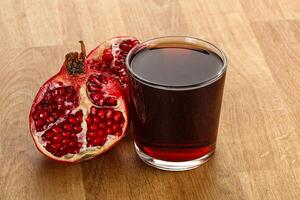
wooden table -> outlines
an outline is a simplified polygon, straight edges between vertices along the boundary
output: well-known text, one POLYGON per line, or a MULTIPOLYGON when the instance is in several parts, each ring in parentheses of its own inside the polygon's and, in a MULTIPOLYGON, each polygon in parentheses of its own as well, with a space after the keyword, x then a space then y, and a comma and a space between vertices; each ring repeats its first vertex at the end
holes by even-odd
POLYGON ((2 0, 0 14, 0 139, 0 200, 83 199, 91 200, 98 199, 226 199, 230 200, 237 199, 300 199, 300 30, 300 0, 294 0, 175 0, 86 0, 43 0, 39 1, 31 0, 2 0), (58 71, 66 52, 79 49, 77 41, 81 39, 85 41, 89 50, 105 39, 117 35, 133 35, 143 40, 154 37, 168 35, 189 35, 209 40, 224 49, 228 56, 229 63, 216 153, 212 160, 195 170, 184 172, 165 172, 147 166, 140 161, 134 151, 131 132, 118 146, 105 155, 91 161, 73 165, 61 164, 45 159, 35 148, 28 129, 28 114, 33 99, 40 85, 50 76, 58 71))

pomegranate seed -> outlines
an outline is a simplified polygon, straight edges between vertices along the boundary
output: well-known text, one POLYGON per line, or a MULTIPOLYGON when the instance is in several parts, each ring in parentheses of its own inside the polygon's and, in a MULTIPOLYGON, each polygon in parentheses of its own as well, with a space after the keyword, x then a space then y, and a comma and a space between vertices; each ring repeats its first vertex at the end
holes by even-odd
POLYGON ((59 135, 57 135, 53 137, 53 140, 55 141, 59 141, 63 138, 59 135))
POLYGON ((113 119, 117 122, 119 122, 121 119, 123 117, 121 112, 117 111, 116 110, 114 117, 113 115, 113 119))
POLYGON ((95 107, 91 107, 90 112, 91 110, 91 114, 95 115, 97 112, 97 108, 95 107))
POLYGON ((74 124, 78 122, 79 121, 75 118, 77 117, 71 116, 70 117, 69 115, 68 120, 71 124, 74 124))
POLYGON ((122 132, 121 131, 117 131, 117 133, 116 131, 114 135, 119 136, 121 136, 122 132))
POLYGON ((88 87, 88 91, 93 92, 101 90, 101 85, 98 85, 96 86, 92 84, 89 84, 88 87))
POLYGON ((108 81, 106 77, 102 75, 98 75, 98 77, 99 81, 103 84, 107 84, 108 82, 108 81))
POLYGON ((59 143, 55 143, 50 146, 54 149, 59 149, 60 145, 59 143))
POLYGON ((115 66, 119 66, 123 63, 121 61, 117 59, 116 61, 115 59, 115 66))
POLYGON ((102 129, 106 128, 106 124, 104 123, 100 123, 99 126, 100 129, 102 129))
POLYGON ((68 131, 71 131, 73 129, 72 126, 72 125, 67 123, 67 124, 64 125, 64 129, 68 131))
POLYGON ((111 120, 107 120, 106 124, 109 126, 113 125, 112 124, 112 121, 111 120))
POLYGON ((32 114, 32 118, 35 120, 37 120, 39 117, 39 115, 37 111, 34 111, 32 114))
POLYGON ((103 61, 107 63, 110 63, 113 59, 113 55, 112 54, 108 52, 109 53, 104 53, 102 56, 103 61))
POLYGON ((103 119, 104 117, 105 119, 105 111, 103 110, 99 110, 98 112, 98 116, 103 119))
POLYGON ((70 143, 69 141, 69 146, 72 147, 76 146, 76 143, 72 141, 70 143))
POLYGON ((108 105, 112 106, 116 106, 117 104, 117 100, 115 98, 111 97, 108 97, 110 98, 106 99, 108 105))
POLYGON ((86 119, 87 124, 90 124, 93 120, 93 118, 90 114, 86 119))
POLYGON ((57 109, 59 110, 63 110, 64 109, 64 105, 59 104, 58 106, 57 104, 57 109))
POLYGON ((54 133, 51 131, 49 131, 47 132, 42 136, 49 140, 50 139, 53 137, 54 133))
POLYGON ((44 121, 42 120, 37 120, 35 123, 36 127, 42 127, 44 125, 44 121))
POLYGON ((107 110, 106 116, 108 119, 112 117, 113 115, 113 111, 111 110, 107 110))
POLYGON ((82 131, 82 127, 80 126, 75 126, 74 128, 75 132, 79 133, 80 132, 82 131))
POLYGON ((56 126, 52 128, 52 131, 56 133, 61 133, 62 131, 62 129, 60 127, 56 126))
POLYGON ((47 102, 50 100, 51 96, 50 92, 48 90, 44 95, 43 99, 46 103, 47 102))
POLYGON ((126 52, 130 51, 131 47, 129 46, 124 42, 123 41, 120 45, 120 49, 126 52))
POLYGON ((82 130, 81 126, 75 126, 74 128, 75 132, 80 133, 82 130))
POLYGON ((92 144, 95 146, 100 144, 100 142, 101 142, 99 138, 94 138, 96 139, 92 140, 92 144))
POLYGON ((94 138, 96 135, 96 133, 94 132, 88 132, 87 135, 89 138, 94 138))
POLYGON ((36 108, 36 110, 42 110, 42 106, 41 105, 37 105, 36 108))
POLYGON ((107 139, 106 136, 105 138, 101 138, 100 140, 100 144, 99 145, 103 146, 105 143, 107 139))
POLYGON ((106 131, 107 134, 111 134, 113 132, 111 128, 107 128, 106 131))
POLYGON ((99 101, 98 100, 96 104, 102 106, 104 105, 104 101, 105 100, 101 99, 99 101))
POLYGON ((106 48, 105 50, 104 48, 103 54, 106 54, 111 53, 111 48, 106 48))
POLYGON ((67 132, 62 132, 62 136, 64 137, 68 137, 69 135, 69 133, 67 132))
POLYGON ((101 137, 105 136, 106 138, 105 133, 103 130, 98 130, 97 133, 98 136, 101 137))
POLYGON ((92 100, 97 101, 101 98, 100 94, 96 93, 91 93, 90 96, 92 100))
POLYGON ((119 68, 115 66, 111 68, 112 71, 116 73, 119 71, 119 68))
POLYGON ((100 85, 101 83, 101 82, 98 77, 97 75, 93 75, 89 78, 89 82, 93 83, 97 85, 100 85))
POLYGON ((96 123, 99 123, 100 122, 100 118, 98 116, 94 116, 93 120, 95 124, 96 123))
MULTIPOLYGON (((78 145, 76 146, 80 148, 83 144, 82 142, 78 142, 77 144, 78 145)), ((79 149, 78 148, 78 150, 79 150, 79 149)), ((78 153, 78 152, 77 151, 77 153, 78 153)))
POLYGON ((83 114, 81 110, 79 111, 75 114, 75 116, 80 123, 82 120, 82 118, 83 114))
POLYGON ((96 124, 92 124, 90 128, 92 130, 97 130, 97 125, 96 124))
POLYGON ((51 106, 47 106, 46 109, 47 112, 50 113, 53 111, 52 107, 51 106))
POLYGON ((67 145, 69 142, 69 140, 67 139, 63 139, 62 141, 62 145, 63 144, 67 145))
POLYGON ((64 97, 61 95, 57 95, 55 98, 56 103, 59 104, 63 104, 64 102, 64 97))
POLYGON ((118 124, 114 124, 112 127, 112 128, 113 131, 117 131, 119 129, 119 125, 118 124))

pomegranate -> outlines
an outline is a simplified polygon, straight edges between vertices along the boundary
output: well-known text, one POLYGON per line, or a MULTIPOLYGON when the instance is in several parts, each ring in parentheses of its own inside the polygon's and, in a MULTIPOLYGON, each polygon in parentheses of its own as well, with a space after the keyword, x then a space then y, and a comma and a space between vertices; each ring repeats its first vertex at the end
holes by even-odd
POLYGON ((87 68, 99 70, 108 72, 113 77, 118 80, 121 86, 123 92, 128 98, 130 101, 130 91, 129 80, 126 69, 125 64, 125 59, 129 51, 140 42, 134 37, 123 36, 119 36, 106 41, 97 47, 93 50, 91 52, 87 57, 87 68))
POLYGON ((39 151, 48 157, 58 161, 69 162, 77 162, 90 159, 108 150, 124 137, 129 125, 128 100, 129 85, 124 63, 124 59, 128 52, 138 41, 131 37, 117 37, 107 41, 92 51, 86 59, 86 53, 84 44, 81 40, 81 53, 73 52, 66 55, 64 64, 59 72, 43 84, 36 96, 32 105, 29 118, 30 128, 31 134, 39 151))

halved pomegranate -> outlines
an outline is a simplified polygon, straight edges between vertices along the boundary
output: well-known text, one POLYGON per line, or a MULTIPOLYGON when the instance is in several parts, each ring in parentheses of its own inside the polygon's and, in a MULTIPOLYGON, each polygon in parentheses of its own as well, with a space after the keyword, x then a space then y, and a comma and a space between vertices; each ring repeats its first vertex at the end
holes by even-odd
POLYGON ((128 103, 127 104, 128 97, 123 94, 128 92, 128 86, 127 77, 124 64, 124 56, 126 51, 120 50, 120 44, 126 44, 130 49, 132 45, 129 41, 134 40, 130 37, 119 37, 108 41, 91 52, 87 61, 83 42, 81 42, 82 53, 72 52, 66 55, 65 61, 59 73, 54 76, 43 84, 36 96, 32 105, 29 118, 31 134, 37 147, 42 153, 48 157, 58 161, 69 162, 77 162, 90 159, 108 150, 125 136, 129 124, 128 103), (100 61, 106 64, 100 65, 100 61), (101 59, 96 58, 101 55, 101 59), (119 61, 120 65, 116 65, 119 61))
POLYGON ((118 80, 122 88, 122 90, 127 97, 130 97, 130 93, 129 89, 130 89, 125 63, 125 59, 129 51, 140 42, 134 37, 122 36, 118 36, 106 41, 91 51, 87 57, 87 68, 92 69, 96 69, 101 71, 105 71, 112 75, 112 76, 118 80))

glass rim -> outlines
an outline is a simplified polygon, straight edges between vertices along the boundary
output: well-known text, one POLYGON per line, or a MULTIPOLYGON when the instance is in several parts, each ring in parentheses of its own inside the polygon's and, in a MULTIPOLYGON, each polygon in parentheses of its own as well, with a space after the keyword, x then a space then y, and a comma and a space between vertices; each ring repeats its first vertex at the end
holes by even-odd
POLYGON ((160 37, 157 37, 150 39, 144 41, 137 45, 129 51, 128 55, 127 55, 125 60, 125 64, 130 76, 136 80, 151 87, 162 89, 173 90, 190 90, 200 88, 211 84, 215 82, 221 78, 226 71, 227 67, 227 59, 226 55, 223 50, 220 49, 220 48, 208 41, 194 37, 186 36, 164 36, 160 37), (171 38, 175 39, 178 38, 178 40, 183 39, 188 39, 196 41, 196 42, 189 41, 185 41, 183 42, 187 44, 191 43, 194 44, 203 43, 213 48, 214 48, 213 52, 217 54, 221 59, 223 63, 222 67, 218 73, 212 77, 207 80, 199 82, 199 83, 183 85, 176 86, 157 83, 154 82, 146 79, 135 73, 132 69, 130 65, 130 63, 133 57, 140 51, 146 48, 147 48, 147 43, 157 40, 162 39, 169 39, 167 38, 171 38))

